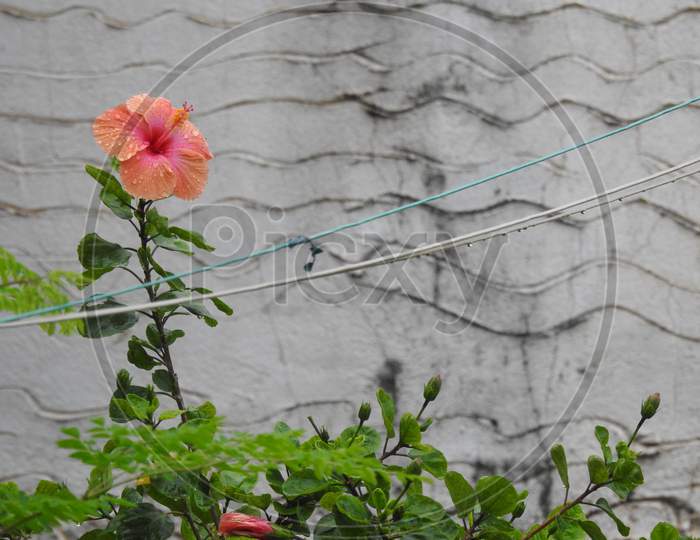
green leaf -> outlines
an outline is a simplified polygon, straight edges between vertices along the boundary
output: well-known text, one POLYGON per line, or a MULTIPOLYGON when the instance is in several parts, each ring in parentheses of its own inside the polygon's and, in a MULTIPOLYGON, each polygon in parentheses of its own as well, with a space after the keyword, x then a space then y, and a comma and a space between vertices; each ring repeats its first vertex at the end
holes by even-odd
POLYGON ((651 533, 650 540, 679 540, 680 534, 678 530, 674 526, 669 523, 665 522, 659 522, 654 528, 651 533))
POLYGON ((115 534, 109 531, 98 529, 90 531, 80 537, 79 540, 116 540, 115 534))
POLYGON ((473 511, 477 503, 477 496, 471 484, 460 474, 454 471, 446 472, 444 480, 451 499, 460 518, 465 518, 469 513, 473 511))
POLYGON ((509 480, 500 476, 487 476, 479 479, 476 485, 477 496, 481 507, 481 512, 497 516, 502 516, 511 513, 515 508, 519 500, 517 491, 509 480))
POLYGON ((86 163, 85 167, 85 171, 97 181, 100 185, 104 187, 108 182, 113 181, 118 183, 118 180, 110 173, 92 165, 86 163))
POLYGON ((210 401, 206 401, 198 406, 194 408, 188 408, 188 414, 191 419, 211 419, 215 417, 217 412, 215 407, 210 401))
MULTIPOLYGON (((158 275, 162 277, 167 278, 174 275, 173 273, 166 270, 156 261, 153 255, 149 249, 146 255, 147 262, 148 261, 158 275)), ((186 287, 184 282, 179 278, 173 278, 166 282, 172 289, 179 290, 184 290, 186 287)))
MULTIPOLYGON (((231 316, 235 311, 224 301, 217 297, 213 297, 209 299, 219 311, 227 315, 227 316, 231 316)), ((213 292, 209 289, 200 287, 200 288, 191 289, 195 292, 202 294, 207 294, 213 292)))
POLYGON ((376 397, 381 409, 383 420, 388 437, 392 439, 395 435, 394 422, 396 411, 394 401, 388 393, 381 388, 379 388, 376 393, 376 397))
POLYGON ((443 478, 447 471, 447 461, 442 453, 433 447, 428 445, 419 445, 409 450, 409 456, 415 459, 420 459, 423 468, 437 478, 443 478))
POLYGON ((342 492, 333 491, 329 491, 323 495, 319 501, 319 506, 324 509, 330 512, 335 508, 335 504, 337 499, 342 495, 342 492))
MULTIPOLYGON (((366 450, 367 454, 374 454, 381 448, 381 437, 377 431, 369 426, 363 425, 359 430, 357 437, 353 440, 353 445, 361 446, 366 450)), ((357 431, 357 426, 350 426, 341 433, 337 440, 338 444, 345 446, 347 446, 357 431)))
POLYGON ((570 486, 569 481, 567 460, 564 447, 561 444, 557 444, 552 447, 550 452, 552 461, 553 461, 564 487, 568 489, 570 486))
POLYGON ((100 191, 100 199, 115 215, 121 219, 129 220, 133 217, 133 213, 132 209, 128 203, 126 203, 114 192, 105 188, 100 191))
POLYGON ((172 419, 179 417, 182 413, 183 412, 177 409, 169 409, 171 410, 166 410, 161 412, 159 415, 159 421, 164 421, 172 419))
POLYGON ((155 386, 167 393, 173 393, 175 384, 172 376, 166 369, 160 369, 153 372, 152 377, 153 382, 155 386))
MULTIPOLYGON (((95 317, 86 318, 83 325, 79 329, 79 333, 84 337, 95 339, 115 335, 123 332, 135 325, 138 321, 138 315, 134 312, 128 312, 111 315, 106 315, 95 318, 95 317)), ((112 300, 107 300, 100 304, 83 305, 82 310, 87 311, 105 309, 113 307, 124 306, 112 300)))
POLYGON ((108 530, 115 532, 118 540, 168 540, 174 532, 174 524, 166 514, 158 509, 150 503, 142 503, 134 507, 120 509, 116 517, 111 520, 109 524, 108 530))
POLYGON ((269 468, 266 472, 265 476, 267 481, 269 485, 274 491, 278 493, 282 493, 282 487, 284 482, 284 478, 280 472, 277 468, 269 468))
POLYGON ((208 251, 214 251, 215 247, 208 245, 201 234, 197 232, 184 229, 174 226, 169 228, 169 232, 201 249, 208 251))
POLYGON ((341 494, 336 500, 336 507, 338 511, 349 519, 354 522, 366 524, 369 523, 371 516, 369 512, 362 501, 361 502, 358 498, 348 494, 341 494))
POLYGON ((133 216, 133 211, 131 206, 132 196, 127 193, 116 178, 105 171, 100 171, 102 174, 98 180, 103 187, 100 193, 100 198, 105 205, 118 217, 122 219, 131 219, 133 216))
POLYGON ((582 520, 578 522, 580 526, 592 540, 608 540, 604 534, 598 525, 594 522, 590 520, 582 520))
MULTIPOLYGON (((149 324, 146 329, 146 335, 149 342, 153 347, 161 347, 162 345, 159 331, 155 324, 149 324)), ((177 339, 182 337, 185 335, 184 331, 177 329, 164 331, 165 337, 165 343, 168 345, 172 345, 177 339)))
POLYGON ((405 503, 405 512, 407 516, 414 516, 426 521, 439 521, 445 518, 445 511, 441 504, 429 497, 419 494, 409 494, 405 503))
POLYGON ((119 245, 105 240, 95 233, 89 233, 82 238, 78 246, 78 257, 83 267, 89 270, 103 270, 108 271, 112 270, 118 266, 122 266, 127 264, 131 255, 129 251, 123 248, 119 245))
POLYGON ((629 527, 623 523, 620 519, 614 512, 607 500, 604 498, 600 498, 595 502, 596 506, 605 512, 615 523, 618 531, 621 535, 625 537, 629 535, 630 531, 629 527))
POLYGON ((112 469, 110 464, 100 465, 93 468, 88 479, 88 494, 106 493, 111 488, 113 484, 112 469))
POLYGON ((622 499, 627 498, 633 489, 644 483, 644 479, 642 471, 640 467, 636 462, 624 458, 619 460, 615 465, 612 476, 613 481, 607 487, 622 499))
MULTIPOLYGON (((179 305, 199 318, 204 320, 210 326, 215 326, 219 323, 212 317, 210 313, 201 301, 197 300, 193 300, 179 305)), ((168 300, 178 298, 191 298, 192 295, 188 292, 184 290, 170 290, 158 296, 156 300, 168 300)), ((175 310, 180 306, 176 305, 161 308, 158 310, 162 313, 167 313, 175 310)))
POLYGON ((291 498, 305 495, 309 495, 323 491, 328 488, 328 482, 316 477, 313 471, 306 469, 300 472, 291 474, 282 486, 282 493, 286 496, 291 498))
POLYGON ((137 367, 144 370, 149 370, 161 363, 149 355, 136 337, 132 337, 128 344, 127 360, 132 364, 137 367))
POLYGON ((160 215, 155 207, 152 207, 147 211, 146 216, 148 234, 152 236, 159 234, 164 235, 169 235, 168 217, 160 215))
POLYGON ((604 460, 605 460, 606 464, 610 463, 612 460, 612 452, 608 445, 609 439, 609 433, 607 429, 603 426, 599 425, 595 427, 595 436, 599 443, 602 451, 604 460))
POLYGON ((410 413, 405 413, 401 418, 399 426, 399 440, 404 444, 410 446, 420 444, 421 440, 421 432, 420 427, 414 415, 410 413))
POLYGON ((609 477, 606 465, 602 458, 592 455, 587 459, 587 464, 589 476, 591 483, 598 485, 601 485, 607 482, 609 477))
POLYGON ((135 394, 128 394, 126 398, 126 402, 127 402, 131 412, 134 417, 140 420, 145 420, 149 418, 149 413, 150 403, 145 399, 135 394))
POLYGON ((174 236, 164 236, 163 234, 159 234, 153 237, 153 242, 162 248, 168 250, 183 253, 189 255, 193 254, 189 247, 188 243, 174 236))
POLYGON ((368 500, 370 505, 377 510, 382 511, 386 506, 388 501, 386 495, 382 489, 377 488, 372 491, 368 500))

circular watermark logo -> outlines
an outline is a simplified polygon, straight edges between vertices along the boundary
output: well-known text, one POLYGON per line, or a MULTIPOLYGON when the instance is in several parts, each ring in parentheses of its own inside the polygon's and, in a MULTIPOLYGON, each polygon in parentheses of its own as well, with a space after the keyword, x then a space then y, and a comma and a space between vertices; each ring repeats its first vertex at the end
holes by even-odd
MULTIPOLYGON (((204 59, 223 48, 256 32, 304 18, 321 16, 334 17, 346 14, 395 19, 423 26, 458 39, 467 46, 477 48, 507 68, 537 95, 562 126, 574 144, 583 144, 584 138, 565 109, 543 82, 512 54, 479 33, 449 20, 415 9, 401 8, 378 2, 333 1, 307 5, 268 13, 251 19, 223 32, 188 55, 176 65, 150 89, 149 96, 160 96, 204 59)), ((259 227, 242 205, 194 205, 189 212, 192 228, 201 232, 217 249, 200 263, 215 266, 224 259, 241 258, 255 250, 260 231, 259 227)), ((592 354, 569 401, 554 422, 542 429, 538 443, 505 473, 514 481, 523 477, 538 463, 573 418, 585 399, 600 366, 611 334, 613 309, 604 309, 592 349, 592 354)), ((436 321, 434 328, 440 339, 458 339, 474 321, 507 238, 497 238, 486 245, 478 274, 468 278, 458 250, 445 251, 442 256, 455 276, 465 307, 464 312, 452 319, 436 321)), ((601 306, 615 306, 617 290, 616 246, 613 219, 604 205, 601 219, 605 241, 605 258, 606 277, 601 296, 601 306)), ((321 248, 330 252, 357 255, 368 246, 379 253, 385 253, 393 247, 382 238, 368 233, 359 242, 356 236, 334 234, 321 248)), ((307 299, 318 302, 341 304, 358 298, 359 288, 352 286, 336 288, 306 283, 301 290, 307 299)), ((378 282, 399 283, 404 291, 414 289, 413 295, 420 296, 419 288, 405 271, 402 262, 386 268, 378 282)), ((589 149, 584 144, 578 151, 595 193, 602 194, 605 190, 604 182, 589 149)), ((115 373, 104 342, 94 339, 95 350, 104 374, 114 387, 115 373)), ((306 251, 299 249, 294 253, 292 263, 282 265, 285 273, 290 266, 294 272, 305 272, 314 261, 309 259, 306 251)), ((444 236, 445 231, 436 231, 432 236, 424 232, 412 233, 399 248, 419 245, 444 236)), ((285 211, 278 206, 267 209, 268 226, 281 225, 285 211)), ((376 286, 362 300, 367 303, 382 303, 386 287, 376 286)), ((280 228, 274 232, 265 232, 264 243, 271 244, 285 238, 287 233, 280 228)), ((89 212, 85 232, 95 231, 97 223, 97 212, 89 212)), ((96 191, 90 206, 94 209, 101 203, 96 191)), ((277 295, 277 303, 284 303, 285 296, 277 295)))

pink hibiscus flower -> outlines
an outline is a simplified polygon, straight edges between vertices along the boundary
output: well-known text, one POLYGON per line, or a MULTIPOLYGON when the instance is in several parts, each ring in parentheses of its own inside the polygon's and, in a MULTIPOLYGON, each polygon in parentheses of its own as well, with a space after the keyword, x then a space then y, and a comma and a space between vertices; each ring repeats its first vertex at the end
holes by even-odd
POLYGON ((194 199, 203 192, 208 176, 208 160, 212 158, 206 140, 188 118, 193 108, 185 103, 182 108, 175 108, 168 99, 141 94, 132 97, 124 103, 106 111, 97 117, 93 125, 93 134, 98 145, 109 155, 116 157, 120 163, 120 175, 125 190, 135 197, 154 200, 174 195, 182 199, 194 199))

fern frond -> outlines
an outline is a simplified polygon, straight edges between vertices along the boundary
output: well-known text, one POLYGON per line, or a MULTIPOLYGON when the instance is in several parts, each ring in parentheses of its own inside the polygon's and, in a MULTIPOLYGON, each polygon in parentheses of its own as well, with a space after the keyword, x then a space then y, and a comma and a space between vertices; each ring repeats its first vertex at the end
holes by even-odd
MULTIPOLYGON (((6 312, 17 314, 69 301, 69 298, 65 291, 67 286, 76 286, 80 281, 80 274, 61 270, 54 270, 42 277, 18 261, 9 251, 0 246, 0 312, 6 312)), ((77 331, 82 323, 78 321, 66 321, 57 324, 61 334, 68 335, 77 331)), ((50 335, 55 333, 57 326, 56 322, 40 326, 45 331, 50 335)))

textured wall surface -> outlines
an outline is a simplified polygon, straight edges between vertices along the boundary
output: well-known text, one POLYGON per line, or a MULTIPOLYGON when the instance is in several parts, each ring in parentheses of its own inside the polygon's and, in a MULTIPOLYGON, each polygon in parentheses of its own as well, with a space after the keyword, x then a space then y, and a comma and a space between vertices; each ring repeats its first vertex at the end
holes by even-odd
MULTIPOLYGON (((236 426, 259 430, 282 418, 297 426, 311 413, 331 428, 353 417, 353 403, 369 398, 379 383, 394 391, 401 407, 413 407, 422 383, 435 371, 445 375, 444 392, 435 409, 433 440, 466 475, 508 471, 523 454, 535 449, 578 389, 607 312, 615 318, 603 363, 578 413, 561 437, 580 448, 571 458, 580 480, 596 422, 606 422, 620 438, 636 417, 641 396, 658 389, 663 395, 663 414, 641 438, 648 481, 620 511, 640 537, 658 520, 678 521, 689 532, 700 533, 700 415, 698 345, 700 341, 700 185, 691 181, 654 191, 612 212, 617 244, 617 305, 606 304, 606 241, 599 218, 587 214, 512 236, 502 249, 472 325, 453 336, 436 331, 437 320, 452 321, 465 309, 456 275, 471 282, 480 269, 485 248, 462 249, 452 267, 428 257, 402 266, 397 274, 379 271, 333 279, 315 291, 294 289, 285 294, 261 293, 235 299, 236 315, 213 330, 196 321, 186 322, 189 337, 175 347, 176 363, 189 400, 212 399, 236 426), (354 286, 352 297, 332 294, 354 286)), ((178 79, 165 95, 178 103, 186 99, 196 106, 194 120, 206 135, 215 155, 208 189, 196 205, 167 201, 180 223, 206 224, 248 213, 256 228, 246 233, 257 242, 316 231, 440 191, 566 145, 572 140, 553 112, 563 107, 584 135, 598 134, 700 92, 700 7, 691 1, 427 0, 414 6, 477 32, 526 64, 560 102, 548 103, 504 65, 477 46, 430 27, 401 19, 355 14, 317 15, 270 27, 225 46, 178 79)), ((1 242, 34 268, 76 268, 75 247, 84 232, 94 185, 81 170, 84 162, 100 163, 102 156, 91 137, 90 120, 104 109, 153 86, 179 59, 238 22, 274 9, 302 4, 289 0, 123 1, 9 0, 0 7, 0 234, 1 242)), ((53 445, 60 429, 104 412, 114 369, 122 366, 125 338, 107 339, 108 357, 101 358, 94 343, 77 338, 47 337, 34 328, 0 333, 0 477, 29 485, 46 476, 79 484, 86 473, 53 445)), ((460 234, 590 194, 594 188, 580 156, 574 154, 352 232, 346 239, 331 238, 317 268, 326 268, 422 241, 415 232, 460 234)), ((696 155, 699 113, 693 107, 592 148, 606 186, 614 186, 696 155)), ((289 261, 268 258, 206 276, 211 289, 265 280, 286 269, 289 261)), ((553 471, 543 462, 519 479, 534 495, 530 519, 561 496, 553 471)), ((110 240, 125 241, 130 231, 102 212, 97 229, 110 240)), ((101 287, 129 284, 127 274, 110 276, 101 287)), ((218 241, 224 256, 232 242, 218 241)), ((188 261, 173 259, 173 267, 184 268, 188 261)))

